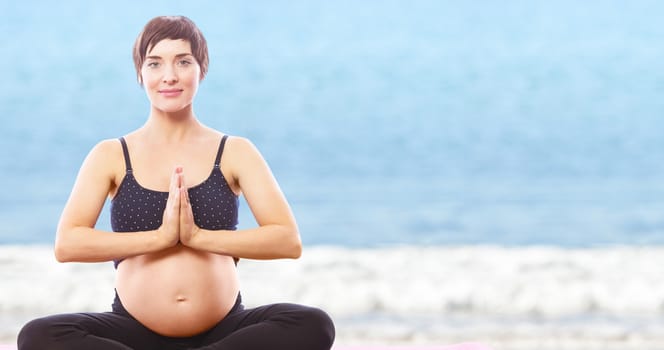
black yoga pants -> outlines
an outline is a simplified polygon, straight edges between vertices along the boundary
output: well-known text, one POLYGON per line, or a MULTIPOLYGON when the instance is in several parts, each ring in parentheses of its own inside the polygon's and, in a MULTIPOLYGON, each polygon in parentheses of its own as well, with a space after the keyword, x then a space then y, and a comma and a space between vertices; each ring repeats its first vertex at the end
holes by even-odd
POLYGON ((236 304, 225 318, 211 329, 193 337, 177 338, 162 336, 148 329, 131 316, 124 308, 116 296, 112 312, 64 314, 50 316, 33 320, 25 325, 18 336, 18 350, 25 350, 194 350, 258 350, 277 349, 300 350, 329 350, 333 344, 335 333, 334 326, 329 316, 320 309, 294 304, 273 304, 245 310, 239 295, 236 304))

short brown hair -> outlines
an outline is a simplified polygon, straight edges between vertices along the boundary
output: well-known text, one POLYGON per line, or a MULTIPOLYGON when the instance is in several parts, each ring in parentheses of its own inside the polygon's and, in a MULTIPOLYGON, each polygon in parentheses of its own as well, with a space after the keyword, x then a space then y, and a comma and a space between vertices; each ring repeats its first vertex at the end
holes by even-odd
POLYGON ((193 55, 200 67, 201 73, 200 79, 204 78, 207 72, 209 61, 207 43, 202 33, 192 20, 184 16, 158 16, 149 21, 138 36, 134 45, 133 52, 133 58, 138 80, 142 85, 141 76, 141 69, 148 51, 162 40, 167 39, 176 40, 180 39, 188 41, 190 43, 193 55))

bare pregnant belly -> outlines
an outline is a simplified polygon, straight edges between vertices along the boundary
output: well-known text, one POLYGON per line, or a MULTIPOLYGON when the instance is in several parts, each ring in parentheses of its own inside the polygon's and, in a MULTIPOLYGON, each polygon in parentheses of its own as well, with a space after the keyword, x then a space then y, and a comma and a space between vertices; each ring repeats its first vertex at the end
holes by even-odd
POLYGON ((116 283, 116 290, 125 309, 142 324, 159 334, 172 337, 186 337, 196 335, 214 326, 225 317, 234 305, 239 291, 239 285, 234 261, 232 257, 197 251, 178 245, 170 249, 153 254, 142 255, 125 259, 118 267, 116 283))

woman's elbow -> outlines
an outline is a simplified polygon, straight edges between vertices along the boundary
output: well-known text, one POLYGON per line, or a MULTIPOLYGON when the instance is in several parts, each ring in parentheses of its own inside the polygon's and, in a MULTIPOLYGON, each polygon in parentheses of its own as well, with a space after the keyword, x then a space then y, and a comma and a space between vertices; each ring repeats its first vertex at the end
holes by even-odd
POLYGON ((67 244, 67 241, 61 232, 57 232, 54 248, 54 255, 56 260, 61 263, 73 261, 72 250, 69 244, 67 244))
POLYGON ((298 239, 296 243, 293 246, 291 250, 291 256, 288 257, 292 259, 297 259, 301 257, 302 253, 302 244, 300 240, 298 239))
POLYGON ((71 261, 71 259, 66 250, 61 243, 56 242, 54 249, 54 255, 56 260, 61 263, 71 261))
POLYGON ((285 258, 297 259, 301 257, 302 253, 302 244, 298 229, 294 229, 289 240, 289 244, 287 246, 286 254, 285 258))

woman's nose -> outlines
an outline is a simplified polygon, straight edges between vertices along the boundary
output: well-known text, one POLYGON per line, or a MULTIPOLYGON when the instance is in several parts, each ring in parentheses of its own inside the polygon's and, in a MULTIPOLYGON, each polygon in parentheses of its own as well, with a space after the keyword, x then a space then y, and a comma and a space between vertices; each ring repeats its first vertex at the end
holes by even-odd
POLYGON ((173 84, 177 82, 177 77, 173 76, 175 75, 169 75, 171 76, 166 76, 163 78, 163 82, 167 84, 173 84))
POLYGON ((177 82, 178 80, 174 67, 167 67, 164 73, 163 80, 163 82, 169 84, 173 84, 177 82))

